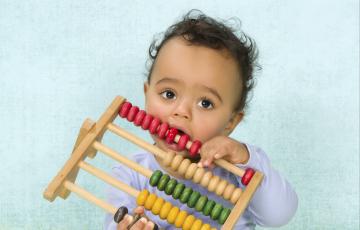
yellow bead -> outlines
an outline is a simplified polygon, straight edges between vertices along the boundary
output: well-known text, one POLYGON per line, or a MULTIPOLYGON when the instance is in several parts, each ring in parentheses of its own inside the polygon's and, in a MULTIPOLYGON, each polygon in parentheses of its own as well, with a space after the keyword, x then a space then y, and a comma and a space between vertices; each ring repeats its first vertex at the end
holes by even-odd
POLYGON ((211 230, 211 226, 208 224, 204 224, 201 228, 200 230, 211 230))
POLYGON ((159 197, 158 197, 155 202, 154 205, 153 205, 151 210, 154 215, 158 215, 159 214, 162 207, 164 203, 164 199, 163 199, 159 197))
POLYGON ((202 225, 202 220, 198 219, 196 219, 191 228, 191 230, 200 230, 202 225))
POLYGON ((145 200, 146 201, 149 194, 149 191, 147 190, 142 190, 139 194, 136 201, 138 205, 138 206, 142 206, 145 204, 145 200))
POLYGON ((188 215, 190 216, 187 216, 183 224, 182 229, 185 230, 190 230, 192 225, 193 225, 194 221, 195 221, 195 217, 192 215, 188 215))
POLYGON ((146 200, 145 203, 144 207, 148 210, 151 210, 157 198, 158 197, 154 194, 150 194, 146 200))
POLYGON ((170 202, 166 202, 161 208, 160 213, 159 215, 161 219, 166 219, 172 207, 172 204, 170 202))
POLYGON ((180 228, 183 224, 188 214, 186 213, 188 212, 181 210, 183 211, 180 211, 176 218, 175 223, 174 225, 178 228, 180 228))
POLYGON ((180 210, 178 207, 172 207, 167 217, 167 219, 168 223, 173 224, 174 224, 175 221, 178 214, 180 210))

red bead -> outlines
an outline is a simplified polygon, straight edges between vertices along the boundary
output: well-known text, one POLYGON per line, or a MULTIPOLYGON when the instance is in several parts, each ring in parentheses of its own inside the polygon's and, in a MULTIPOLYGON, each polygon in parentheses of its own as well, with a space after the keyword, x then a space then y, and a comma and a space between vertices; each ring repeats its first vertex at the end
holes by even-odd
POLYGON ((250 181, 255 173, 255 172, 256 171, 251 168, 247 168, 245 171, 245 172, 242 178, 241 179, 242 184, 246 186, 250 181))
POLYGON ((153 119, 153 118, 150 114, 146 114, 143 120, 142 125, 141 124, 142 129, 147 130, 149 127, 153 119))
POLYGON ((149 130, 151 134, 155 134, 156 133, 161 122, 160 123, 160 119, 156 118, 154 118, 151 122, 149 129, 149 130))
POLYGON ((168 131, 169 127, 168 123, 165 122, 161 124, 158 129, 158 134, 159 138, 163 139, 163 137, 164 139, 167 131, 168 131))
POLYGON ((170 128, 168 132, 167 133, 166 137, 166 141, 168 144, 172 144, 173 143, 175 138, 178 133, 178 130, 175 128, 170 128))
POLYGON ((202 145, 200 141, 196 140, 192 143, 192 144, 189 151, 191 157, 195 157, 198 153, 201 146, 202 145))
POLYGON ((178 146, 180 150, 184 150, 186 146, 186 145, 189 140, 190 139, 188 135, 185 134, 181 136, 178 142, 178 146))
POLYGON ((123 103, 119 111, 119 116, 123 118, 125 118, 127 116, 129 111, 132 106, 133 105, 129 102, 124 102, 126 103, 123 103))
POLYGON ((130 110, 127 116, 127 120, 131 122, 132 122, 139 111, 139 108, 137 106, 133 106, 130 110))
POLYGON ((136 115, 134 119, 134 123, 136 126, 140 126, 142 123, 146 114, 147 113, 143 110, 140 110, 136 115))

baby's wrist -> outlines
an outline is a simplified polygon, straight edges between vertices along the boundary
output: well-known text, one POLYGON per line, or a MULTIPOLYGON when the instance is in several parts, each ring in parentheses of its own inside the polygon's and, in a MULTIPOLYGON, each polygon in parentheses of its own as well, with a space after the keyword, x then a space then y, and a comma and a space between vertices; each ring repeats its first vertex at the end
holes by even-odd
POLYGON ((236 161, 231 163, 235 164, 244 164, 248 163, 250 156, 250 155, 245 144, 241 143, 240 144, 240 148, 238 153, 236 155, 240 158, 234 160, 236 161))

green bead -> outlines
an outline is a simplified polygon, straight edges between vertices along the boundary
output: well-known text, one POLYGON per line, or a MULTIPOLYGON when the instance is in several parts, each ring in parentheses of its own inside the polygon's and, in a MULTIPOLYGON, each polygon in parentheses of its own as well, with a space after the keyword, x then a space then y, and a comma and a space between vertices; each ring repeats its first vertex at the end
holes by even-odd
POLYGON ((190 187, 186 187, 180 197, 180 201, 183 203, 187 203, 187 202, 189 199, 193 191, 190 187))
POLYGON ((155 170, 157 171, 154 171, 150 178, 150 182, 149 180, 150 185, 154 187, 157 186, 158 183, 161 176, 162 176, 162 172, 159 170, 155 170))
POLYGON ((203 211, 202 211, 204 215, 209 216, 211 211, 215 205, 215 201, 211 200, 208 200, 206 203, 204 209, 203 207, 203 211))
POLYGON ((185 187, 185 185, 181 183, 178 183, 176 186, 172 195, 174 199, 179 199, 179 198, 181 195, 185 187))
POLYGON ((165 174, 164 173, 161 177, 157 186, 160 191, 164 191, 165 188, 170 178, 169 175, 165 174))
POLYGON ((200 197, 196 203, 195 207, 196 211, 201 212, 203 209, 208 199, 206 195, 205 197, 204 195, 200 197))
POLYGON ((216 203, 210 214, 211 219, 216 220, 217 220, 220 215, 221 212, 223 208, 222 205, 217 203, 217 205, 216 203))
POLYGON ((167 195, 171 195, 173 192, 177 184, 177 181, 176 180, 172 178, 172 179, 169 180, 165 188, 165 192, 167 195))
POLYGON ((222 210, 218 219, 218 223, 221 225, 225 223, 226 220, 230 214, 231 210, 228 208, 223 208, 223 210, 222 210))
POLYGON ((195 191, 190 195, 190 197, 187 203, 187 206, 191 208, 195 207, 195 205, 200 197, 201 196, 199 192, 195 191))

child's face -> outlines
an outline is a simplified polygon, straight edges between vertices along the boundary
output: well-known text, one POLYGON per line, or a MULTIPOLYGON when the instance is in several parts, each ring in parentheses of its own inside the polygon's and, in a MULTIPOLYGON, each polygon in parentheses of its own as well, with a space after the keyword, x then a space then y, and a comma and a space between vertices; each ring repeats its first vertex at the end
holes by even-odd
MULTIPOLYGON (((227 52, 212 49, 201 46, 191 45, 187 44, 182 38, 173 38, 166 43, 159 52, 155 62, 150 82, 145 84, 144 88, 146 101, 146 111, 154 116, 159 118, 162 122, 168 122, 170 126, 178 129, 188 134, 192 140, 198 140, 204 142, 218 135, 229 135, 241 119, 244 113, 233 111, 239 99, 241 88, 241 84, 239 76, 239 71, 236 63, 227 52)), ((176 144, 169 145, 155 136, 152 136, 156 143, 163 150, 176 150, 176 144)))

